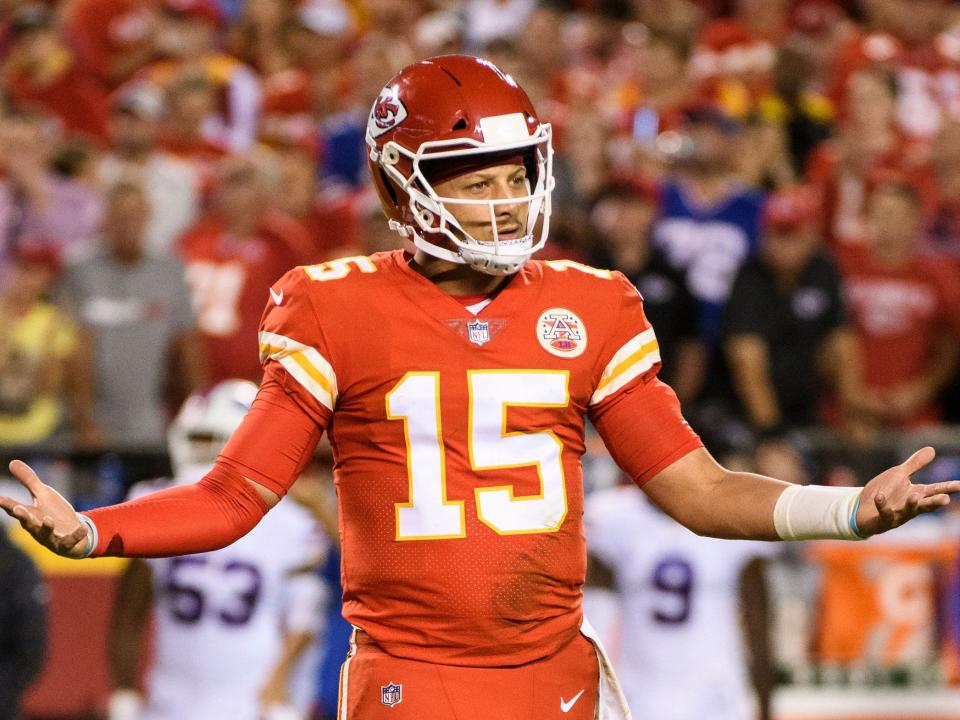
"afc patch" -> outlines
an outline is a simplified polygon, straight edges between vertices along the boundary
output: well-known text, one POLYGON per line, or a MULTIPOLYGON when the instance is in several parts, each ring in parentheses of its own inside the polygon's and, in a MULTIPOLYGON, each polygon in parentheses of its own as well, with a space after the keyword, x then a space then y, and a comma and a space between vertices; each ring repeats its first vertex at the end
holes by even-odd
POLYGON ((482 346, 491 340, 490 332, 490 327, 488 322, 487 322, 478 319, 467 324, 468 338, 472 343, 482 346))
POLYGON ((401 124, 407 117, 407 110, 404 103, 400 100, 396 86, 388 86, 383 88, 371 111, 368 121, 367 131, 374 138, 381 136, 401 124))
POLYGON ((548 352, 556 356, 566 358, 575 358, 583 353, 587 344, 587 336, 584 324, 576 314, 564 308, 551 308, 544 311, 537 320, 536 329, 537 338, 541 346, 548 352))
POLYGON ((382 704, 388 707, 396 706, 402 702, 402 684, 390 682, 390 683, 381 687, 381 700, 382 704))

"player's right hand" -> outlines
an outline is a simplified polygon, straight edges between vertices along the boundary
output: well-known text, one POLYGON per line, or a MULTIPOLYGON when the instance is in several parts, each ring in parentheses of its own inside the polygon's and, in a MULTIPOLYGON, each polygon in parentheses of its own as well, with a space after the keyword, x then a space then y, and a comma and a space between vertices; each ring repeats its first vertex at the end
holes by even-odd
POLYGON ((19 460, 13 460, 9 466, 10 472, 32 495, 33 501, 31 505, 24 505, 8 497, 0 496, 0 507, 16 520, 41 544, 59 555, 76 558, 85 557, 88 549, 87 529, 69 502, 55 490, 42 482, 27 464, 19 460))

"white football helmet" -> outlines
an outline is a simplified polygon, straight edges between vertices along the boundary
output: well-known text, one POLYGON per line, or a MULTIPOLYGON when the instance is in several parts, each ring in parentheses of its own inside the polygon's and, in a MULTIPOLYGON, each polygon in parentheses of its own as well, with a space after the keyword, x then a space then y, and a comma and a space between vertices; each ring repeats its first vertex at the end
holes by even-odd
POLYGON ((210 468, 232 434, 240 424, 252 404, 258 390, 257 385, 250 381, 235 379, 221 382, 205 394, 193 394, 186 400, 168 430, 168 448, 176 478, 193 482, 197 473, 201 475, 210 468))

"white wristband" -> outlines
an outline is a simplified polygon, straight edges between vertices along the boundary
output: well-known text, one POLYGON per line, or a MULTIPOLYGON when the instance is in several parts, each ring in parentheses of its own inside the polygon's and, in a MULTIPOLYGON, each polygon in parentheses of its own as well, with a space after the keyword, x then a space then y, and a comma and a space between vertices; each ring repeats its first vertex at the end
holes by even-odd
POLYGON ((836 539, 858 540, 863 539, 856 526, 855 516, 862 489, 857 488, 790 485, 780 496, 774 508, 774 522, 777 533, 784 540, 836 539))
POLYGON ((99 541, 98 532, 95 523, 89 518, 82 514, 78 514, 78 518, 82 524, 86 526, 86 534, 87 548, 85 552, 81 557, 86 558, 90 557, 95 550, 99 541))

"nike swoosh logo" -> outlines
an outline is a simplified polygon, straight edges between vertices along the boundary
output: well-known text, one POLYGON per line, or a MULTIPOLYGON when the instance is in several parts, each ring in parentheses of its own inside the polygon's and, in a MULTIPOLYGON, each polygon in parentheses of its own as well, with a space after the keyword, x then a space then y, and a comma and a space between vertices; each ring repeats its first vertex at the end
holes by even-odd
POLYGON ((276 305, 281 305, 283 301, 284 292, 282 288, 278 294, 270 287, 269 291, 272 298, 276 305))
POLYGON ((578 693, 570 700, 565 702, 561 696, 560 700, 560 708, 563 713, 568 713, 576 703, 583 694, 585 690, 583 689, 578 693))

